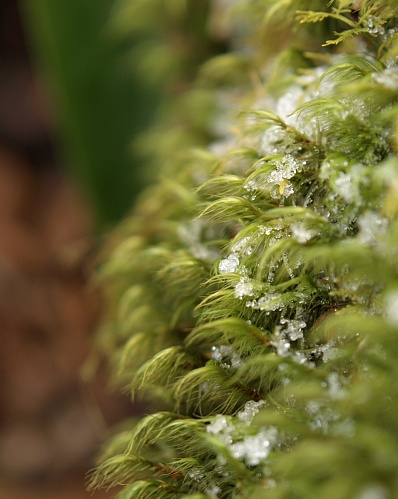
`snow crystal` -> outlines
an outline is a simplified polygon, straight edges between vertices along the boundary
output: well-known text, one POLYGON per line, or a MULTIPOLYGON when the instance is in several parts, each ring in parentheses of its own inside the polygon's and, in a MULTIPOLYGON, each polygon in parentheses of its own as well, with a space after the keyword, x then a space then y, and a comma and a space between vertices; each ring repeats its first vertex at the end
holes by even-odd
POLYGON ((301 244, 305 244, 307 242, 314 236, 314 232, 313 231, 306 228, 301 224, 295 224, 291 226, 292 236, 294 240, 301 244))
POLYGON ((358 219, 358 223, 360 230, 358 237, 361 242, 365 244, 371 245, 375 243, 382 236, 386 233, 388 224, 388 220, 381 216, 377 213, 373 211, 368 210, 358 219))
POLYGON ((251 238, 248 236, 237 242, 233 245, 232 249, 232 253, 242 253, 250 255, 252 251, 252 249, 249 243, 251 242, 251 238))
POLYGON ((295 193, 294 188, 294 187, 292 183, 287 181, 283 181, 280 186, 279 193, 285 197, 288 197, 295 193))
POLYGON ((242 361, 240 357, 236 352, 231 345, 221 345, 220 347, 212 346, 211 351, 211 358, 221 363, 225 367, 229 368, 232 367, 237 368, 242 365, 242 361))
POLYGON ((178 232, 181 241, 187 246, 191 253, 195 258, 213 263, 220 255, 217 250, 210 249, 201 241, 203 226, 203 221, 199 220, 194 220, 188 224, 184 224, 179 227, 178 232))
POLYGON ((398 90, 398 68, 394 66, 386 69, 382 71, 372 74, 373 80, 378 83, 391 90, 398 90))
POLYGON ((292 268, 291 267, 288 261, 288 258, 287 253, 284 253, 282 258, 283 258, 284 265, 288 273, 290 278, 293 279, 294 279, 295 275, 292 268))
POLYGON ((279 152, 275 144, 283 142, 283 137, 284 131, 278 126, 271 126, 263 133, 259 147, 259 154, 264 157, 273 155, 279 152))
POLYGON ((336 373, 330 373, 327 379, 328 387, 328 393, 331 398, 335 400, 341 399, 345 396, 347 392, 341 386, 341 385, 338 374, 336 373))
POLYGON ((339 176, 335 179, 335 190, 347 203, 351 202, 358 197, 359 193, 356 185, 354 184, 352 174, 340 172, 339 176))
POLYGON ((280 323, 283 327, 279 329, 280 334, 285 337, 287 337, 292 341, 296 341, 299 339, 303 338, 303 330, 306 326, 306 322, 299 320, 290 320, 283 318, 280 321, 280 323))
POLYGON ((308 361, 308 360, 305 354, 301 352, 296 351, 292 357, 293 361, 297 363, 298 364, 302 365, 306 364, 308 367, 313 368, 314 366, 314 364, 308 361))
POLYGON ((226 417, 221 415, 217 415, 214 419, 206 428, 207 433, 208 433, 215 435, 217 435, 224 431, 223 430, 227 429, 229 425, 226 417))
POLYGON ((232 253, 227 258, 223 259, 219 262, 218 269, 220 274, 236 273, 238 270, 240 262, 238 256, 232 253))
POLYGON ((237 414, 237 417, 247 425, 250 425, 254 417, 256 416, 260 409, 262 407, 265 405, 265 401, 261 400, 257 402, 253 401, 248 401, 245 405, 244 409, 237 414))
POLYGON ((290 342, 283 338, 277 338, 270 342, 270 344, 276 348, 278 356, 285 357, 289 356, 290 342))
POLYGON ((339 351, 337 348, 331 348, 333 347, 324 348, 323 346, 322 350, 323 354, 322 359, 325 363, 338 357, 339 351))
POLYGON ((246 296, 253 296, 254 294, 254 288, 253 284, 250 279, 244 277, 243 276, 235 286, 234 296, 237 298, 241 299, 246 296))
POLYGON ((385 31, 384 27, 377 23, 378 19, 374 16, 369 16, 367 20, 367 24, 366 28, 368 32, 369 33, 376 36, 379 35, 384 35, 385 31))
POLYGON ((208 487, 205 491, 205 493, 208 497, 213 498, 217 498, 219 493, 221 492, 221 488, 215 485, 210 486, 212 487, 208 487))
POLYGON ((349 418, 348 418, 341 421, 336 422, 333 426, 332 431, 333 436, 343 437, 346 438, 353 438, 356 432, 356 425, 354 420, 349 418))
POLYGON ((320 430, 325 434, 328 433, 331 423, 338 420, 338 416, 331 408, 327 407, 323 407, 318 401, 313 400, 309 401, 305 408, 307 412, 310 416, 312 418, 309 424, 313 429, 320 430))
POLYGON ((301 170, 304 162, 296 160, 292 155, 288 154, 283 157, 278 164, 278 168, 282 175, 284 179, 288 179, 293 177, 297 172, 301 170))
POLYGON ((288 92, 284 93, 279 99, 276 104, 276 113, 288 124, 294 126, 296 122, 296 117, 292 114, 298 106, 299 101, 303 95, 303 90, 300 86, 296 86, 291 88, 288 92))
MULTIPOLYGON (((299 130, 310 138, 316 137, 317 130, 312 123, 306 123, 296 111, 298 107, 313 98, 329 94, 334 85, 333 79, 325 77, 320 81, 318 80, 327 68, 325 67, 319 67, 306 74, 301 75, 299 84, 295 83, 288 88, 281 97, 272 103, 267 102, 265 107, 270 107, 286 124, 299 130)), ((270 127, 264 132, 260 149, 260 154, 267 156, 287 151, 286 140, 283 140, 286 132, 282 127, 276 125, 270 127)))
POLYGON ((276 428, 270 427, 269 429, 260 431, 257 435, 245 437, 243 440, 232 444, 230 447, 231 454, 237 459, 244 460, 248 466, 255 466, 268 457, 269 454, 277 440, 278 432, 276 428))
POLYGON ((189 477, 195 481, 198 482, 199 482, 206 476, 198 469, 194 469, 189 473, 189 477))
POLYGON ((267 293, 262 296, 257 300, 248 301, 246 304, 247 307, 249 307, 262 310, 273 311, 281 309, 284 306, 280 299, 281 295, 272 293, 267 293))
MULTIPOLYGON (((237 417, 217 415, 210 424, 206 426, 207 433, 214 435, 227 447, 234 458, 244 461, 247 466, 255 466, 267 458, 270 452, 277 442, 278 436, 278 432, 276 428, 272 426, 262 429, 255 435, 242 436, 242 432, 245 427, 250 426, 254 417, 265 403, 264 401, 248 401, 245 406, 237 415, 237 417)), ((225 458, 221 454, 218 458, 220 464, 225 464, 225 458)))
POLYGON ((282 197, 280 196, 288 197, 294 193, 294 189, 293 184, 289 181, 297 172, 301 171, 304 162, 296 160, 291 154, 287 154, 280 159, 273 161, 274 169, 249 180, 244 186, 245 189, 250 192, 257 191, 268 192, 270 196, 276 199, 282 197))

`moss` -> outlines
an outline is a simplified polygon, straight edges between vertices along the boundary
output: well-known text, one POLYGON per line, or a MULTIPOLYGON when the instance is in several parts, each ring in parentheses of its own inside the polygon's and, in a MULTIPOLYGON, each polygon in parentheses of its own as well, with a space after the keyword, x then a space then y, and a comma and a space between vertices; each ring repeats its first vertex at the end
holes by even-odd
POLYGON ((100 273, 110 292, 108 319, 97 343, 104 345, 115 365, 116 380, 155 400, 159 411, 142 419, 123 443, 110 443, 106 458, 93 475, 93 485, 127 484, 117 497, 212 498, 384 498, 398 496, 397 465, 398 273, 396 196, 398 173, 396 150, 398 11, 394 1, 331 2, 239 1, 228 6, 229 53, 206 63, 183 102, 194 100, 199 90, 214 107, 207 124, 207 146, 200 132, 194 149, 196 131, 188 112, 180 132, 193 140, 186 149, 170 141, 152 142, 157 158, 163 158, 159 183, 143 194, 141 201, 114 237, 121 242, 107 257, 100 273), (289 32, 288 46, 278 42, 289 32))

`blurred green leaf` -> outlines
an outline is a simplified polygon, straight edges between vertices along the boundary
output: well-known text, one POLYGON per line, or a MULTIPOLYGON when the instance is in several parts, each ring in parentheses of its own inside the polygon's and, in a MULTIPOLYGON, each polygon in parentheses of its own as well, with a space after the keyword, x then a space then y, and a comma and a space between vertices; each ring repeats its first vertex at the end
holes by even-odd
POLYGON ((159 100, 155 86, 150 87, 141 80, 133 60, 126 64, 132 44, 137 43, 141 40, 127 42, 110 35, 108 24, 113 2, 106 0, 69 0, 65 2, 50 0, 24 0, 21 5, 28 33, 31 37, 34 54, 50 85, 59 129, 59 136, 61 147, 72 172, 92 206, 99 227, 110 225, 122 217, 132 204, 134 197, 143 185, 143 162, 131 148, 132 139, 149 125, 159 100))

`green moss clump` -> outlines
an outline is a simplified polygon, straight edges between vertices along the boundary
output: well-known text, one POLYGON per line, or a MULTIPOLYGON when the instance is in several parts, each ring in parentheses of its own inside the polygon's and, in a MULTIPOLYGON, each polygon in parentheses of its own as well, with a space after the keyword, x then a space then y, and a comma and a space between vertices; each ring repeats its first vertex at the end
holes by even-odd
POLYGON ((116 381, 153 401, 156 411, 110 443, 103 461, 93 475, 93 486, 125 485, 117 498, 266 498, 379 499, 398 497, 398 202, 397 114, 398 92, 398 7, 395 1, 243 1, 225 2, 224 17, 219 18, 221 1, 210 3, 208 25, 227 36, 229 51, 202 64, 192 88, 180 99, 184 103, 163 133, 146 137, 161 168, 161 179, 144 194, 132 214, 117 231, 115 248, 102 267, 101 275, 109 292, 108 319, 97 341, 112 359, 116 381), (196 127, 200 102, 208 102, 207 113, 196 127))

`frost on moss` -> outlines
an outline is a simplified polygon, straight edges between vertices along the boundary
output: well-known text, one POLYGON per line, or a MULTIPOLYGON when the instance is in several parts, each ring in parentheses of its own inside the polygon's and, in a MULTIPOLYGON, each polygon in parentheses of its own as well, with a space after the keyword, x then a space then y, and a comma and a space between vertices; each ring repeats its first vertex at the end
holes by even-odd
MULTIPOLYGON (((152 399, 159 411, 144 417, 127 433, 110 442, 106 454, 93 476, 93 485, 125 485, 118 498, 348 498, 389 498, 398 497, 398 361, 398 160, 397 156, 398 70, 398 8, 395 1, 303 1, 210 1, 208 25, 228 39, 229 51, 205 63, 183 101, 195 103, 198 95, 213 106, 205 121, 206 134, 194 127, 195 105, 188 106, 184 123, 175 112, 159 142, 159 131, 147 137, 161 170, 161 179, 145 193, 133 212, 115 234, 115 249, 106 257, 100 274, 109 292, 107 319, 97 341, 114 363, 115 380, 135 393, 152 399), (182 148, 183 141, 166 140, 175 119, 179 134, 197 147, 182 148)), ((168 3, 185 8, 189 4, 178 0, 168 3)))

